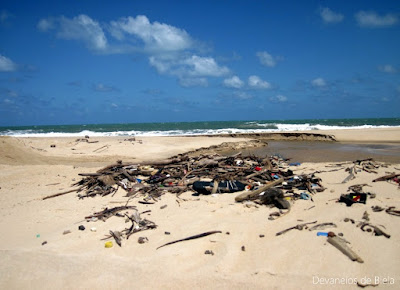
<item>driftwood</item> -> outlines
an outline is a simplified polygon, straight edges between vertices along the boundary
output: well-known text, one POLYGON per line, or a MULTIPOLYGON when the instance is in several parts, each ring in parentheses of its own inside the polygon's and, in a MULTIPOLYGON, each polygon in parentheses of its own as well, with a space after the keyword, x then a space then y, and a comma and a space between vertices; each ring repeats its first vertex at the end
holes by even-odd
POLYGON ((158 250, 158 249, 166 246, 169 245, 184 241, 195 239, 207 236, 212 234, 221 233, 223 233, 220 231, 209 231, 211 232, 207 232, 192 236, 182 239, 173 241, 160 246, 156 249, 158 250))
POLYGON ((386 209, 386 213, 397 216, 400 216, 400 210, 395 210, 395 208, 396 207, 392 206, 386 209))
POLYGON ((356 261, 360 263, 362 263, 364 262, 361 257, 357 254, 350 248, 349 248, 344 240, 337 236, 328 236, 328 237, 327 241, 339 250, 344 254, 349 257, 352 261, 356 261))
POLYGON ((363 231, 371 231, 370 229, 371 227, 375 235, 376 236, 380 236, 382 235, 386 237, 386 238, 390 238, 391 236, 383 231, 382 229, 378 228, 378 227, 368 223, 363 222, 361 225, 360 229, 363 231), (368 227, 367 228, 367 229, 364 228, 368 227))
POLYGON ((387 181, 395 178, 400 176, 400 173, 393 173, 388 175, 387 175, 374 179, 373 182, 382 181, 387 181))
POLYGON ((295 229, 299 230, 303 230, 303 228, 304 228, 309 224, 314 224, 318 222, 316 221, 312 222, 311 222, 299 224, 297 225, 284 230, 277 233, 276 232, 276 236, 282 235, 283 234, 291 230, 295 229))
POLYGON ((274 186, 281 184, 284 180, 285 179, 281 178, 277 180, 276 180, 265 185, 255 190, 251 191, 243 191, 238 193, 240 194, 236 196, 235 199, 236 202, 240 202, 256 197, 262 192, 274 186))
POLYGON ((66 191, 50 195, 43 198, 41 199, 44 200, 56 197, 67 194, 73 192, 77 192, 79 191, 84 187, 83 186, 79 187, 79 188, 66 191))
POLYGON ((95 213, 92 215, 86 216, 85 219, 97 218, 102 220, 104 221, 106 220, 117 213, 124 210, 132 209, 136 209, 136 206, 118 206, 120 207, 116 207, 109 209, 107 208, 102 211, 95 213))
POLYGON ((310 228, 309 227, 309 231, 318 230, 323 230, 327 228, 333 228, 331 227, 336 228, 337 226, 337 225, 333 223, 323 223, 316 225, 310 228))

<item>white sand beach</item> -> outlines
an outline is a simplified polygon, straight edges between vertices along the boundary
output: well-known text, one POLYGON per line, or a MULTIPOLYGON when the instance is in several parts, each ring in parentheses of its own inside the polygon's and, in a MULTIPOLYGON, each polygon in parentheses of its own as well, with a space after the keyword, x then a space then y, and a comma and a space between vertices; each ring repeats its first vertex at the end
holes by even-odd
MULTIPOLYGON (((371 182, 378 177, 400 171, 400 163, 380 163, 377 173, 357 172, 355 179, 341 183, 350 174, 344 170, 351 165, 351 159, 341 170, 328 172, 333 168, 331 162, 307 163, 289 167, 297 175, 316 172, 326 190, 312 195, 312 200, 297 200, 291 203, 291 212, 275 220, 268 220, 269 215, 278 209, 252 203, 235 203, 235 193, 195 196, 191 190, 178 196, 170 193, 164 194, 155 204, 139 204, 140 197, 130 201, 145 218, 154 222, 158 228, 136 233, 122 243, 122 247, 105 248, 104 237, 112 230, 122 230, 127 226, 121 218, 112 217, 106 221, 87 222, 84 217, 104 209, 126 204, 125 191, 121 188, 112 196, 87 198, 80 200, 75 192, 45 200, 43 197, 70 189, 72 184, 80 180, 79 173, 93 172, 118 160, 134 163, 164 159, 180 153, 227 142, 245 141, 247 138, 213 137, 137 137, 133 142, 121 137, 90 138, 95 143, 75 142, 76 138, 22 138, 0 137, 0 225, 1 233, 0 288, 5 289, 242 289, 301 289, 326 288, 357 289, 356 283, 379 284, 379 289, 398 289, 400 281, 400 217, 384 212, 373 212, 371 206, 400 208, 400 190, 398 184, 391 182, 371 182), (314 221, 318 223, 334 223, 338 227, 325 230, 343 234, 349 245, 365 262, 359 263, 351 260, 314 231, 294 229, 277 237, 276 233, 299 224, 314 221), (375 198, 368 198, 366 204, 356 203, 349 207, 337 201, 341 194, 348 194, 348 186, 367 183, 366 191, 377 194, 375 198), (369 214, 370 223, 390 234, 390 238, 363 231, 357 225, 361 220, 365 211, 369 214), (158 249, 164 243, 209 231, 222 232, 197 239, 177 243, 158 249), (148 243, 138 244, 138 237, 147 237, 148 243), (345 218, 353 219, 356 223, 344 222, 345 218), (77 230, 80 225, 85 227, 84 231, 77 230), (213 255, 204 254, 208 249, 213 255)), ((335 135, 336 139, 343 142, 400 143, 400 129, 372 129, 317 132, 335 135)))

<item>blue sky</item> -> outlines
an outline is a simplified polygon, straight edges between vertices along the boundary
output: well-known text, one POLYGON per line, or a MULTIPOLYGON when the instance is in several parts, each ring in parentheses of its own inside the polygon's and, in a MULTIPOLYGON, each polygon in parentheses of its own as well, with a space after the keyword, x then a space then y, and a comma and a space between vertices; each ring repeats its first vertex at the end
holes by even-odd
POLYGON ((400 7, 397 1, 253 1, 106 1, 84 0, 54 1, 13 1, 3 0, 0 5, 0 126, 19 125, 198 121, 209 120, 237 120, 384 117, 400 117, 400 7))

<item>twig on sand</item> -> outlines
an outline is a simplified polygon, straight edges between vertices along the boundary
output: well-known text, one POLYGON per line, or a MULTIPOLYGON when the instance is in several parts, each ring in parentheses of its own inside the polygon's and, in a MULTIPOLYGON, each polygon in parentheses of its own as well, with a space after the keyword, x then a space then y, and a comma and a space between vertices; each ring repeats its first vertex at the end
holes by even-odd
POLYGON ((219 233, 223 233, 220 231, 209 231, 211 232, 207 232, 192 236, 188 237, 183 239, 177 240, 170 242, 158 247, 157 249, 158 249, 165 246, 180 242, 190 240, 199 238, 204 237, 209 235, 219 233))

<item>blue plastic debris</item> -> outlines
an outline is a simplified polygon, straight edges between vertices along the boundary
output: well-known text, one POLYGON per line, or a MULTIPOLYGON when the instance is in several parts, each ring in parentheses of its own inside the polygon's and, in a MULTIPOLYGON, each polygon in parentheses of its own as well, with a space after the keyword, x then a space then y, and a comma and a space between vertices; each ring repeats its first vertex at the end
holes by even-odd
POLYGON ((294 163, 289 163, 289 166, 299 166, 302 164, 298 162, 292 162, 294 163))
POLYGON ((304 192, 300 194, 300 199, 309 200, 310 198, 310 196, 306 193, 304 192))

